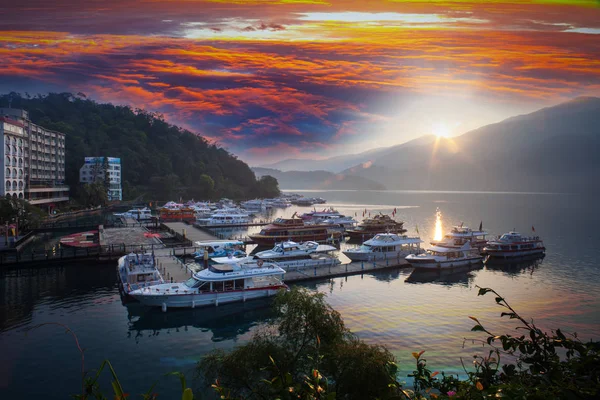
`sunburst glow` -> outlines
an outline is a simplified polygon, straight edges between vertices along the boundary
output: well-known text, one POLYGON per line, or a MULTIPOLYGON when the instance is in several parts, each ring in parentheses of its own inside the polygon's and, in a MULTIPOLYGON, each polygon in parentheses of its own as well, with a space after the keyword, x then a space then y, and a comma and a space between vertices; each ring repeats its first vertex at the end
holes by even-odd
POLYGON ((445 138, 449 137, 451 133, 450 129, 447 125, 442 123, 439 123, 433 126, 433 133, 438 137, 445 138))
POLYGON ((442 219, 442 214, 439 208, 437 209, 436 210, 436 217, 435 228, 434 239, 435 241, 439 241, 441 240, 443 236, 442 219))

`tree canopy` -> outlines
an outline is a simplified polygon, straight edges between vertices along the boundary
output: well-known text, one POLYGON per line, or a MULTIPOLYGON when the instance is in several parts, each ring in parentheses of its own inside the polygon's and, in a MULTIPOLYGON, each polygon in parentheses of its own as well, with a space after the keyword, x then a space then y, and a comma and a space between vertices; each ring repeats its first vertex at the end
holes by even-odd
POLYGON ((226 197, 237 199, 274 196, 280 194, 275 178, 257 180, 248 165, 224 149, 189 131, 167 123, 160 114, 124 106, 98 103, 79 94, 75 96, 69 93, 54 93, 32 97, 25 97, 15 93, 0 96, 0 107, 7 107, 10 99, 12 107, 28 110, 31 121, 48 129, 55 130, 66 134, 66 183, 73 188, 79 185, 79 171, 86 156, 105 156, 121 158, 124 198, 130 199, 143 195, 148 199, 167 200, 177 197, 203 199, 226 197))

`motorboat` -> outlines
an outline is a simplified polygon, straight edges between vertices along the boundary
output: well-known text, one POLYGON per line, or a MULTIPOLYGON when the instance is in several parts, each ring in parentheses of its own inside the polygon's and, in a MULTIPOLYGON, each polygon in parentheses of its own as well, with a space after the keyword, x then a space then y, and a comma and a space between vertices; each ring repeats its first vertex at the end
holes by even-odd
POLYGON ((456 247, 462 247, 463 243, 470 242, 472 248, 476 248, 481 252, 488 242, 485 236, 489 234, 481 228, 475 231, 468 227, 460 225, 461 226, 455 226, 447 233, 444 236, 440 241, 432 241, 431 244, 435 246, 456 247))
POLYGON ((328 252, 336 250, 335 247, 328 245, 321 245, 314 241, 310 241, 302 243, 298 243, 293 241, 287 241, 276 244, 272 249, 259 252, 255 254, 256 258, 265 260, 278 259, 285 257, 292 257, 305 256, 313 253, 322 252, 328 252))
POLYGON ((351 239, 360 239, 363 241, 367 240, 382 232, 394 233, 400 235, 405 233, 407 231, 403 227, 403 222, 395 220, 388 215, 380 214, 372 218, 368 218, 364 220, 354 229, 347 230, 346 233, 351 239))
POLYGON ((249 235, 250 239, 260 246, 273 246, 281 241, 290 240, 296 242, 313 241, 318 242, 322 242, 339 239, 341 236, 340 232, 335 231, 333 226, 323 225, 308 225, 301 219, 294 216, 291 218, 278 218, 268 225, 264 227, 259 233, 249 235))
POLYGON ((282 198, 277 198, 279 199, 275 199, 267 200, 268 204, 273 208, 286 208, 292 206, 291 202, 289 200, 282 198))
POLYGON ((250 200, 243 202, 240 204, 242 208, 248 210, 252 212, 262 212, 266 210, 266 204, 263 200, 257 199, 253 200, 250 200))
POLYGON ((204 261, 204 252, 208 251, 208 256, 206 258, 227 257, 229 254, 239 256, 241 251, 244 255, 246 254, 242 250, 244 242, 237 240, 214 240, 210 241, 197 241, 194 243, 199 249, 191 255, 198 261, 204 261))
POLYGON ((148 220, 152 218, 151 211, 149 208, 145 207, 144 208, 140 208, 132 209, 123 213, 114 213, 115 217, 116 216, 127 218, 131 218, 137 220, 148 220))
POLYGON ((409 254, 418 254, 422 252, 420 245, 423 241, 418 237, 409 237, 405 235, 399 235, 391 233, 379 233, 371 239, 366 241, 359 247, 350 248, 342 253, 353 261, 373 261, 402 259, 409 254))
POLYGON ((272 249, 259 252, 253 256, 241 257, 237 260, 233 260, 234 257, 227 257, 213 258, 213 261, 219 263, 254 262, 258 260, 265 262, 274 262, 279 266, 287 270, 291 268, 295 269, 337 265, 342 262, 335 256, 328 253, 336 250, 335 246, 323 245, 313 241, 302 243, 298 243, 291 241, 286 241, 275 245, 272 249))
POLYGON ((250 222, 250 218, 248 213, 234 208, 229 208, 215 211, 210 217, 206 218, 197 218, 196 221, 201 225, 211 226, 234 225, 242 225, 246 224, 250 222))
POLYGON ((333 217, 338 217, 342 215, 336 210, 332 208, 327 209, 323 209, 322 211, 318 211, 315 209, 312 211, 307 212, 300 215, 300 218, 304 220, 322 220, 327 219, 333 217))
POLYGON ((466 266, 480 263, 483 258, 477 249, 471 247, 470 242, 466 242, 460 248, 454 247, 433 246, 427 249, 425 253, 419 254, 410 254, 404 259, 417 269, 430 269, 453 268, 466 266))
POLYGON ((118 261, 117 270, 121 288, 125 294, 129 294, 134 290, 155 285, 164 283, 164 280, 157 268, 154 256, 150 253, 145 253, 141 254, 135 253, 131 253, 121 257, 118 261))
POLYGON ((267 297, 275 295, 279 290, 287 290, 287 286, 281 281, 286 271, 272 263, 267 263, 260 260, 255 263, 214 264, 196 273, 187 281, 179 283, 169 283, 138 289, 129 293, 143 304, 150 306, 161 307, 165 311, 170 307, 180 308, 184 307, 191 308, 202 306, 215 305, 267 297))
POLYGON ((509 258, 522 257, 536 255, 540 255, 545 253, 545 248, 543 243, 539 236, 525 237, 517 232, 512 231, 502 235, 499 239, 489 241, 487 245, 484 247, 483 251, 489 258, 509 258))

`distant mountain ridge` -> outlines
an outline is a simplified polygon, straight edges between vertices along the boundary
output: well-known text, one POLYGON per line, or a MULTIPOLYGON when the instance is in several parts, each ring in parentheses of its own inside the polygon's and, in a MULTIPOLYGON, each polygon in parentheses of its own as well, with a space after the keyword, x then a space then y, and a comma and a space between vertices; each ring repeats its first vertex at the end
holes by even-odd
POLYGON ((509 118, 501 122, 485 126, 451 139, 438 139, 433 142, 404 148, 395 146, 393 151, 382 152, 368 164, 361 163, 347 169, 343 173, 364 177, 384 184, 390 189, 453 190, 491 190, 572 192, 599 191, 600 173, 600 98, 590 97, 581 97, 555 106, 545 108, 529 114, 509 118))
POLYGON ((283 171, 272 169, 256 167, 252 169, 258 178, 267 175, 277 178, 280 188, 290 190, 305 190, 309 189, 314 190, 319 189, 342 190, 386 190, 385 185, 367 178, 349 175, 350 174, 336 174, 326 171, 283 171))
POLYGON ((426 135, 410 141, 390 147, 384 147, 372 149, 361 153, 331 157, 324 159, 288 159, 256 168, 276 169, 282 171, 326 171, 334 173, 339 173, 358 164, 363 164, 393 152, 401 148, 405 148, 430 143, 435 140, 435 136, 431 135, 426 135))

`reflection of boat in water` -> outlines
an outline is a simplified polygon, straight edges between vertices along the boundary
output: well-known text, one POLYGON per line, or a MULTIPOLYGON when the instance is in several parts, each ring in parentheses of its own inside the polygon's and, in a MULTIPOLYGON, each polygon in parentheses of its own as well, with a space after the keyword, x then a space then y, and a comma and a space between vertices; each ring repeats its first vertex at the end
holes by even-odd
POLYGON ((488 242, 487 246, 483 250, 489 257, 506 258, 520 258, 528 256, 544 254, 545 248, 542 241, 539 236, 529 237, 524 237, 518 232, 511 231, 511 232, 503 234, 500 238, 488 242))
POLYGON ((243 334, 249 332, 252 327, 264 323, 274 315, 272 309, 272 299, 265 298, 246 303, 236 303, 226 304, 213 308, 191 309, 178 309, 165 313, 158 309, 146 307, 139 303, 131 303, 126 305, 128 311, 129 327, 129 335, 137 337, 145 337, 149 334, 153 336, 157 335, 161 332, 172 334, 176 333, 180 330, 198 329, 202 331, 211 331, 213 335, 211 340, 215 342, 234 339, 243 334))
POLYGON ((438 269, 434 270, 422 269, 416 269, 406 278, 405 282, 418 284, 423 283, 433 283, 450 286, 455 285, 461 285, 466 286, 474 277, 472 272, 483 268, 482 263, 474 266, 466 266, 453 269, 438 269))
POLYGON ((542 264, 545 254, 540 255, 538 254, 519 258, 517 259, 505 259, 493 257, 487 257, 484 261, 487 270, 500 271, 508 275, 517 275, 526 270, 531 270, 531 273, 542 264))

